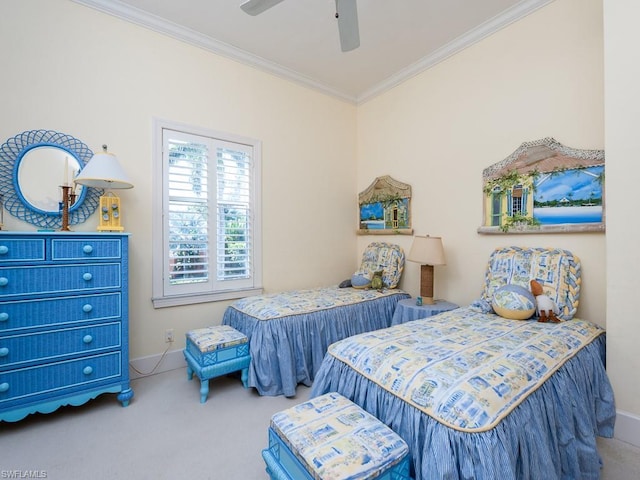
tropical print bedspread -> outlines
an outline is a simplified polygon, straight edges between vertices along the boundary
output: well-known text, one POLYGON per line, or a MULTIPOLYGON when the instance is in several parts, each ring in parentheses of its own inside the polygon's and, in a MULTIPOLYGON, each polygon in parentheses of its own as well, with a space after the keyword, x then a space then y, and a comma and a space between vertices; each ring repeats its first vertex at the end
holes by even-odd
POLYGON ((451 428, 469 432, 487 431, 494 426, 582 348, 604 332, 602 328, 592 323, 577 319, 557 324, 510 320, 491 314, 480 313, 469 309, 456 309, 433 317, 351 337, 330 346, 329 353, 383 388, 451 428))
POLYGON ((246 297, 235 302, 231 307, 259 320, 268 320, 295 315, 306 314, 314 312, 358 303, 398 294, 407 296, 404 291, 396 289, 386 289, 382 291, 372 290, 365 290, 350 288, 340 288, 336 286, 322 288, 290 291, 280 293, 246 297))

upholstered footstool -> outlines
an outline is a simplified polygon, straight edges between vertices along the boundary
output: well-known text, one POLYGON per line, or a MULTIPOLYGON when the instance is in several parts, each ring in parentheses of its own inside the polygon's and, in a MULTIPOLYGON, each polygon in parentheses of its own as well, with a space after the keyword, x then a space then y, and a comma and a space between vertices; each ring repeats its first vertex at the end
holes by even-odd
POLYGON ((200 402, 205 404, 209 391, 209 379, 237 371, 241 371, 241 378, 244 388, 248 388, 248 369, 250 362, 250 357, 248 339, 245 335, 229 326, 221 325, 192 330, 186 333, 186 347, 184 351, 184 356, 187 363, 187 376, 190 381, 193 377, 194 372, 201 381, 200 394, 200 402))
POLYGON ((328 393, 273 415, 269 429, 269 447, 262 452, 271 480, 345 480, 377 479, 392 480, 409 480, 409 465, 408 446, 398 435, 377 419, 338 393, 328 393))

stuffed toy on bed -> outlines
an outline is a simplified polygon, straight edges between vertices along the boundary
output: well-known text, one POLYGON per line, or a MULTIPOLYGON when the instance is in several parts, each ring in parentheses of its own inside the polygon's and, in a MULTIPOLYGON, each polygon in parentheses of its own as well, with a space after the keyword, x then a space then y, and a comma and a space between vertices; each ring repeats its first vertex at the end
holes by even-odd
POLYGON ((537 306, 536 310, 539 318, 538 322, 552 322, 557 323, 561 321, 557 316, 560 313, 557 305, 549 296, 544 294, 543 286, 535 280, 530 280, 531 291, 535 297, 537 306))

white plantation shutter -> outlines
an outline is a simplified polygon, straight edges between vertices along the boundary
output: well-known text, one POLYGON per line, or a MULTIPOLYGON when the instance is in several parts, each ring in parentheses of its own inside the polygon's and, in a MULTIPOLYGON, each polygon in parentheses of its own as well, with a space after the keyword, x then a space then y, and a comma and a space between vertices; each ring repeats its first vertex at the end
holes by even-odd
POLYGON ((251 291, 261 287, 259 259, 259 206, 256 201, 256 180, 260 165, 256 158, 256 145, 246 142, 236 142, 207 135, 166 128, 161 128, 162 142, 162 283, 154 279, 154 306, 163 306, 192 302, 184 301, 184 296, 200 296, 193 302, 206 301, 201 296, 213 299, 238 298, 241 294, 229 295, 230 292, 256 293, 251 291), (183 298, 178 303, 165 300, 174 296, 183 298))
POLYGON ((192 291, 189 285, 209 282, 209 211, 208 166, 210 145, 197 137, 165 130, 165 150, 167 157, 168 208, 165 219, 168 236, 165 280, 169 287, 183 285, 182 291, 192 291))
POLYGON ((240 149, 238 145, 219 145, 217 149, 217 243, 217 280, 222 281, 248 279, 251 275, 251 262, 252 227, 251 216, 251 159, 250 152, 245 149, 240 149))
POLYGON ((217 217, 216 228, 216 280, 220 289, 232 288, 236 289, 249 288, 253 285, 253 272, 254 232, 252 204, 252 169, 252 148, 246 145, 234 144, 219 140, 215 142, 216 152, 216 211, 217 217))

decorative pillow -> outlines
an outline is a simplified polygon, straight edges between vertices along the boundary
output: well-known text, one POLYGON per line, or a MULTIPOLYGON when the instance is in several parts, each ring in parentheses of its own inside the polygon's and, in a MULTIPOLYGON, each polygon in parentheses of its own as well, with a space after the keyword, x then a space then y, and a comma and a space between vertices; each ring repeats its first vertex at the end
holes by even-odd
MULTIPOLYGON (((362 260, 360 267, 353 277, 360 275, 364 275, 371 281, 375 272, 382 271, 382 279, 384 287, 392 289, 397 287, 400 281, 404 266, 405 257, 403 249, 399 245, 381 242, 373 242, 367 246, 363 253, 362 260)), ((356 286, 354 282, 353 286, 356 286)))
POLYGON ((516 285, 506 285, 497 289, 493 295, 492 304, 493 310, 502 317, 515 320, 525 320, 532 317, 536 310, 536 305, 535 298, 531 292, 522 286, 516 285))
POLYGON ((371 286, 371 278, 372 278, 368 272, 356 272, 351 279, 351 286, 354 288, 363 288, 361 289, 367 288, 371 286))
POLYGON ((490 256, 486 272, 484 289, 481 298, 487 302, 492 303, 494 294, 499 288, 507 284, 519 285, 529 291, 530 280, 537 280, 543 287, 545 292, 556 304, 559 310, 558 317, 563 320, 570 320, 576 313, 579 301, 581 278, 581 266, 579 258, 567 250, 552 248, 517 247, 513 246, 496 249, 490 256))

